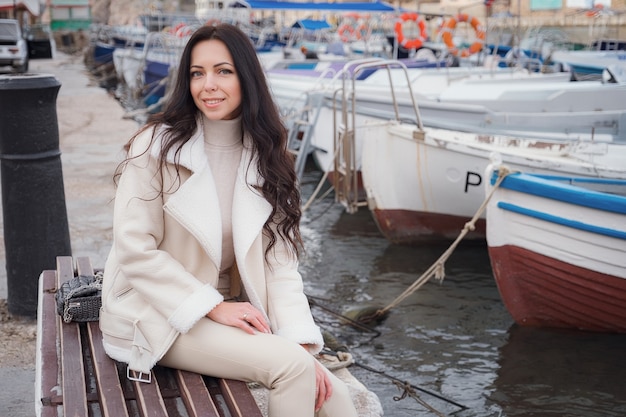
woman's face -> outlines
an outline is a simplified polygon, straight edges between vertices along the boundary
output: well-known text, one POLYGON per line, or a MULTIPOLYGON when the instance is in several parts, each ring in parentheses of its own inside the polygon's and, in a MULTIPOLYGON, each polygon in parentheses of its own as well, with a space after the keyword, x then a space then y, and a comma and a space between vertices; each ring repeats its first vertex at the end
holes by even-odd
POLYGON ((209 120, 230 120, 239 116, 242 101, 241 88, 232 57, 225 44, 218 40, 208 40, 200 42, 193 47, 191 55, 190 76, 190 92, 196 105, 209 120))

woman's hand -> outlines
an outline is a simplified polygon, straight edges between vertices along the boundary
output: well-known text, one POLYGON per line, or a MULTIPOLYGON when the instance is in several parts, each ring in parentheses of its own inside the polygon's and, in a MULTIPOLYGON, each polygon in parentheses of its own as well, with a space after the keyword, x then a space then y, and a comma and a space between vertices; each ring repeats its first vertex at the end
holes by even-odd
POLYGON ((208 313, 207 317, 216 322, 226 325, 239 328, 250 334, 255 334, 255 330, 265 333, 271 333, 270 327, 265 320, 262 313, 248 302, 221 302, 208 313))
POLYGON ((323 366, 320 362, 316 360, 315 362, 316 372, 316 395, 315 412, 319 411, 325 401, 327 401, 331 397, 332 393, 332 384, 328 375, 323 366))
MULTIPOLYGON (((315 360, 316 384, 316 391, 315 412, 319 411, 325 401, 327 401, 331 397, 332 393, 332 384, 327 372, 324 366, 317 360, 315 360)), ((310 351, 311 345, 305 344, 300 344, 305 350, 310 351)))

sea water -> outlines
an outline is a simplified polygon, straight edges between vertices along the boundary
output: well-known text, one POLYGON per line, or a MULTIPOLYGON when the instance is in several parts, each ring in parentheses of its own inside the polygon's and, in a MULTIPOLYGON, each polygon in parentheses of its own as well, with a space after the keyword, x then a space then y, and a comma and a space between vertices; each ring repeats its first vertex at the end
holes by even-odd
MULTIPOLYGON (((301 263, 307 294, 314 300, 313 313, 321 327, 348 349, 357 363, 349 368, 351 373, 379 397, 386 416, 403 417, 450 415, 461 417, 518 416, 593 417, 626 416, 626 335, 591 333, 572 330, 528 328, 516 325, 501 300, 492 273, 486 244, 462 242, 445 263, 445 278, 441 282, 433 278, 394 308, 383 322, 365 329, 355 329, 333 315, 355 307, 385 307, 421 276, 447 249, 446 245, 401 246, 391 244, 380 234, 368 209, 364 207, 354 214, 347 214, 330 193, 328 197, 315 202, 304 214, 302 228, 306 251, 301 263), (407 384, 409 391, 402 390, 397 381, 407 384)), ((308 198, 320 177, 319 173, 307 172, 303 181, 303 197, 308 198)))

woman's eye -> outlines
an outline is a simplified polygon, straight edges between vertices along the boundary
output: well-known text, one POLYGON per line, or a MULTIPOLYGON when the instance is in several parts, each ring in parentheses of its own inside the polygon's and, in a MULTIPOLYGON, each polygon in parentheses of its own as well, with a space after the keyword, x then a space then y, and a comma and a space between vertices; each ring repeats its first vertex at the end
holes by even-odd
POLYGON ((202 73, 199 71, 192 71, 190 74, 192 78, 197 78, 202 76, 202 73))
POLYGON ((218 70, 219 75, 220 74, 227 75, 227 74, 231 74, 234 72, 231 70, 226 68, 222 68, 218 70))

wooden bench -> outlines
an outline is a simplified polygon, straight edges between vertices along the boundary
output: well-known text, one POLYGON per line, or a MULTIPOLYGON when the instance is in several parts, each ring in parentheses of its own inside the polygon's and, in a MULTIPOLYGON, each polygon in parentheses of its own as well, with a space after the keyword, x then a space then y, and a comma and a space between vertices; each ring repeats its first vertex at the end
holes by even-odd
POLYGON ((56 311, 55 292, 61 283, 78 274, 93 274, 93 268, 88 257, 76 258, 76 266, 71 256, 57 257, 57 271, 45 270, 40 277, 39 291, 36 380, 36 409, 38 417, 62 416, 69 417, 161 417, 262 417, 263 415, 245 382, 209 377, 194 373, 158 366, 154 368, 151 383, 127 380, 126 365, 112 360, 105 354, 98 322, 80 323, 64 323, 56 311))

